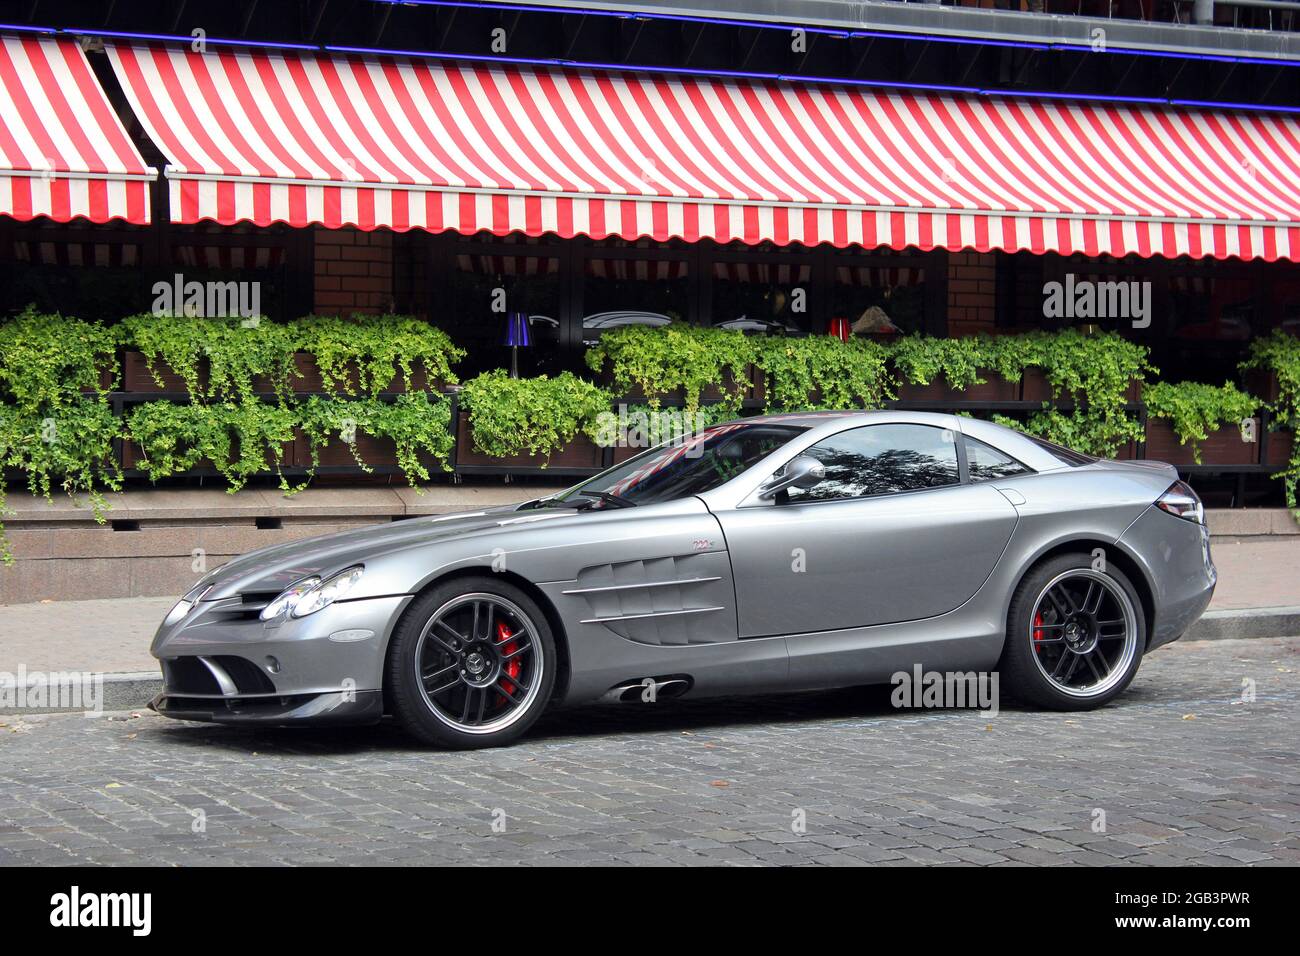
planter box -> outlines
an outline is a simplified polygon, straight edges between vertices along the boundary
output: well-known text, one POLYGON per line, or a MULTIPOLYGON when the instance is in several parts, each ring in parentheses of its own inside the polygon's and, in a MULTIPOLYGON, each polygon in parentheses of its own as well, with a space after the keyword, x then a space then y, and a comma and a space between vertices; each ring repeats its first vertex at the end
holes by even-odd
MULTIPOLYGON (((1199 443, 1201 463, 1207 465, 1250 465, 1258 463, 1259 442, 1243 442, 1239 426, 1229 425, 1209 432, 1206 440, 1199 443)), ((1181 444, 1171 424, 1162 419, 1148 418, 1146 429, 1146 458, 1178 465, 1195 465, 1193 446, 1181 444)))
MULTIPOLYGON (((188 389, 183 379, 163 362, 158 362, 158 370, 163 382, 160 386, 150 371, 145 357, 141 352, 128 351, 124 354, 123 365, 123 389, 127 392, 155 394, 164 393, 175 393, 188 394, 188 389)), ((208 379, 207 359, 200 359, 199 379, 201 387, 206 387, 208 379)))
MULTIPOLYGON (((291 381, 292 390, 297 393, 315 393, 327 391, 314 355, 299 352, 294 355, 294 364, 298 374, 291 381)), ((431 386, 422 361, 413 367, 411 378, 413 391, 443 391, 447 385, 443 382, 435 381, 431 386)), ((360 394, 358 366, 350 361, 346 367, 345 379, 351 394, 360 394)), ((380 391, 398 393, 407 391, 404 381, 395 367, 393 377, 380 391)), ((337 390, 333 390, 335 394, 344 394, 337 390)))
MULTIPOLYGON (((1020 398, 1025 401, 1042 402, 1053 400, 1051 386, 1042 370, 1035 368, 1026 368, 1022 377, 1020 398)), ((1130 402, 1140 401, 1142 383, 1141 379, 1133 379, 1130 383, 1125 399, 1130 402)), ((1078 405, 1080 396, 1061 396, 1061 400, 1069 401, 1072 397, 1078 405)))
MULTIPOLYGON (((145 456, 136 442, 125 440, 122 444, 121 464, 124 469, 137 469, 145 456)), ((281 467, 294 467, 304 464, 297 456, 298 450, 296 442, 288 442, 281 445, 281 467)), ((215 465, 210 459, 201 459, 192 470, 196 471, 215 470, 215 465)), ((239 448, 237 439, 232 446, 232 458, 238 455, 239 448)), ((265 469, 269 474, 275 467, 268 461, 265 469)), ((310 464, 309 455, 305 463, 310 464)))
MULTIPOLYGON (((372 436, 358 431, 356 438, 357 453, 367 465, 379 467, 395 466, 397 461, 395 444, 391 438, 372 436)), ((318 467, 348 467, 360 469, 349 445, 341 440, 333 438, 318 450, 318 467)), ((301 467, 310 467, 312 459, 310 445, 306 436, 299 433, 294 442, 294 462, 301 467)))
POLYGON ((950 388, 942 375, 927 385, 900 383, 898 390, 900 402, 956 402, 960 401, 981 402, 1015 401, 1018 397, 1018 383, 1009 381, 994 373, 983 373, 986 383, 974 385, 964 391, 950 388))
POLYGON ((1271 403, 1275 402, 1279 396, 1279 383, 1275 372, 1265 369, 1251 369, 1246 371, 1243 381, 1244 390, 1262 402, 1271 403))
POLYGON ((1123 461, 1137 460, 1137 442, 1129 442, 1118 449, 1112 460, 1123 461))
MULTIPOLYGON (((766 376, 758 366, 752 364, 747 367, 747 380, 740 388, 742 399, 764 400, 766 392, 766 376)), ((726 372, 722 385, 707 385, 701 389, 700 400, 702 404, 719 402, 736 389, 734 377, 726 372)), ((632 404, 648 404, 648 399, 642 387, 634 386, 622 395, 615 395, 616 399, 632 404)), ((684 389, 673 389, 658 396, 662 405, 682 405, 686 402, 684 389)), ((613 377, 608 367, 597 377, 602 387, 613 390, 613 377)))
POLYGON ((612 450, 613 459, 612 463, 616 465, 624 462, 647 450, 646 448, 640 447, 634 447, 623 445, 615 445, 612 450))
POLYGON ((548 458, 538 455, 519 455, 504 457, 491 456, 481 451, 474 445, 467 412, 461 412, 458 417, 457 430, 456 465, 475 467, 490 466, 528 468, 557 468, 600 469, 603 461, 603 451, 584 435, 579 434, 566 446, 558 450, 548 458))
POLYGON ((1294 432, 1280 430, 1267 433, 1267 453, 1263 464, 1280 467, 1288 466, 1291 457, 1295 439, 1294 432))

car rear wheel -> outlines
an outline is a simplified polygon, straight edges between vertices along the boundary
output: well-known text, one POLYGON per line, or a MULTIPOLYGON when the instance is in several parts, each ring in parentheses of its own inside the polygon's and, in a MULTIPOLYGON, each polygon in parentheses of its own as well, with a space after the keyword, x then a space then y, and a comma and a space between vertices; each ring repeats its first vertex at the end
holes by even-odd
POLYGON ((530 727, 546 707, 554 682, 556 659, 554 640, 545 617, 530 596, 507 582, 485 578, 465 578, 437 586, 416 598, 394 631, 388 657, 387 678, 394 714, 406 729, 421 740, 448 748, 467 749, 500 746, 514 741, 530 727))
POLYGON ((1126 576, 1118 569, 1087 554, 1072 554, 1055 557, 1035 567, 1022 581, 1013 598, 1008 619, 1008 632, 999 671, 1013 696, 1055 710, 1083 710, 1098 707, 1122 693, 1137 672, 1146 643, 1145 622, 1138 594, 1126 576))

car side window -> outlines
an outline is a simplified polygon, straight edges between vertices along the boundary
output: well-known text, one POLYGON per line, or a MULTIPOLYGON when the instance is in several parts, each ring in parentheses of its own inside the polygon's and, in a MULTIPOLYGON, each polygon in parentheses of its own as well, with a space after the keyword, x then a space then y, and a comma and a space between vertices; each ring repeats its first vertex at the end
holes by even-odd
POLYGON ((966 436, 965 441, 970 481, 974 482, 1000 479, 1032 473, 1030 469, 1010 456, 976 439, 966 436))
POLYGON ((804 453, 821 461, 826 469, 826 478, 810 489, 789 488, 787 492, 789 503, 858 498, 958 484, 960 480, 955 433, 951 430, 925 425, 899 423, 863 426, 837 434, 807 449, 804 453))

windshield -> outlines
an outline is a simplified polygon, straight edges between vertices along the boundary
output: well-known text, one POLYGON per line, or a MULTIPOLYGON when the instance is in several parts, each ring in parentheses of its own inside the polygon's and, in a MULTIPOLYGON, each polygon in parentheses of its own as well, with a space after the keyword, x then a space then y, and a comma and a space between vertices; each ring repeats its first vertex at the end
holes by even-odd
POLYGON ((713 489, 736 477, 804 431, 805 427, 767 422, 741 422, 711 426, 699 433, 658 446, 547 500, 557 502, 592 501, 592 507, 611 507, 660 502, 691 496, 713 489))

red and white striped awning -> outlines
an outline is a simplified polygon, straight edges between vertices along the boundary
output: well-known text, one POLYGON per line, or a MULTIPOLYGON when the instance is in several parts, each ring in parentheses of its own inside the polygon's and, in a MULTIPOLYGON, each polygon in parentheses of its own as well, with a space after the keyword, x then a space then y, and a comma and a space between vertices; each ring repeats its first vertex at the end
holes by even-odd
POLYGON ((65 38, 0 36, 0 214, 24 221, 42 217, 61 222, 82 218, 101 223, 116 219, 138 224, 149 223, 149 184, 157 172, 147 166, 110 105, 77 41, 65 38))
POLYGON ((1293 116, 876 90, 856 86, 370 57, 231 50, 197 53, 187 48, 121 43, 109 54, 135 111, 168 159, 173 220, 338 225, 576 236, 791 243, 1105 254, 1300 259, 1300 125, 1293 116))

